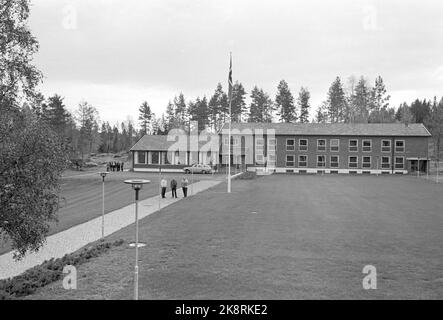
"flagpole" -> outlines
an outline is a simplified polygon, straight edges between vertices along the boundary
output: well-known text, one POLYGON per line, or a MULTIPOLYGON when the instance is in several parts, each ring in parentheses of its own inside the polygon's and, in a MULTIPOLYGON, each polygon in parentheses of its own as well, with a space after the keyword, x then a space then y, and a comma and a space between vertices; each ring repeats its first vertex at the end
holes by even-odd
POLYGON ((228 135, 228 181, 227 192, 231 194, 231 166, 230 162, 231 150, 231 111, 232 91, 232 53, 230 53, 230 65, 228 85, 229 87, 229 114, 228 135))

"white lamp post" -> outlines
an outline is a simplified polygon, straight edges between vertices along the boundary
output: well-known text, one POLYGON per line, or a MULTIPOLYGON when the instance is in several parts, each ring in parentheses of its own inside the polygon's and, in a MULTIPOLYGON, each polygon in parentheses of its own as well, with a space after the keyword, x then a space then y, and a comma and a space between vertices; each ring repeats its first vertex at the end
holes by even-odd
POLYGON ((102 178, 102 240, 104 237, 104 225, 105 207, 105 200, 104 202, 105 194, 105 179, 106 175, 110 172, 99 172, 99 174, 102 178))
POLYGON ((151 182, 148 180, 137 179, 139 180, 125 180, 124 183, 133 185, 132 186, 133 190, 135 190, 135 203, 136 207, 135 214, 135 253, 136 251, 135 257, 134 280, 134 300, 138 300, 138 249, 139 245, 138 238, 138 208, 139 196, 139 192, 142 188, 144 184, 147 184, 151 182))

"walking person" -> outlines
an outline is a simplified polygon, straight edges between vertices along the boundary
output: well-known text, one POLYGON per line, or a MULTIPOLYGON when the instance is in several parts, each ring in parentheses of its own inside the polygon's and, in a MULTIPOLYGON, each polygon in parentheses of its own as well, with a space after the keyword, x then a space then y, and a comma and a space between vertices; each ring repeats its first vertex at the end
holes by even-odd
POLYGON ((182 181, 181 179, 181 184, 184 197, 186 198, 187 196, 188 183, 189 183, 187 179, 183 176, 182 181))
POLYGON ((171 184, 172 196, 173 198, 177 198, 177 194, 176 190, 177 188, 177 182, 174 178, 171 180, 171 184))
POLYGON ((121 171, 125 171, 123 170, 124 166, 124 162, 122 162, 121 165, 121 171))
POLYGON ((162 198, 165 198, 165 196, 167 185, 167 180, 164 178, 163 177, 160 183, 161 187, 161 192, 162 198))

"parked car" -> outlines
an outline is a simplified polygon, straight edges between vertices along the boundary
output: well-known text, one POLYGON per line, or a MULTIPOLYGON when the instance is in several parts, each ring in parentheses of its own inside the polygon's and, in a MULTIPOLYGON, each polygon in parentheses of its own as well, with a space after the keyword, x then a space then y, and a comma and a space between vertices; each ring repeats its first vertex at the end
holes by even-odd
POLYGON ((186 167, 183 169, 185 174, 194 173, 200 173, 204 174, 208 173, 212 173, 212 169, 209 165, 201 164, 195 164, 189 167, 186 167))

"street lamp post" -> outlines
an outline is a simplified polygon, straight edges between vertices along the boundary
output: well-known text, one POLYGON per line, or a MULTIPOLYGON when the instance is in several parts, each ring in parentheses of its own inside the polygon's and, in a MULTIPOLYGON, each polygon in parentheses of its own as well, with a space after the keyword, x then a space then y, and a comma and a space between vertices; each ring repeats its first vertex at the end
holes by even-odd
POLYGON ((148 180, 137 179, 139 180, 125 180, 124 183, 133 185, 132 186, 133 190, 135 190, 135 208, 136 206, 135 215, 135 252, 136 252, 135 256, 134 279, 134 300, 138 300, 138 250, 139 244, 138 237, 139 239, 138 228, 138 208, 139 196, 139 192, 142 188, 144 184, 147 184, 151 182, 148 180))
POLYGON ((106 175, 110 172, 99 172, 99 173, 102 178, 102 240, 104 237, 104 225, 105 207, 105 200, 104 202, 105 194, 105 179, 106 175))

